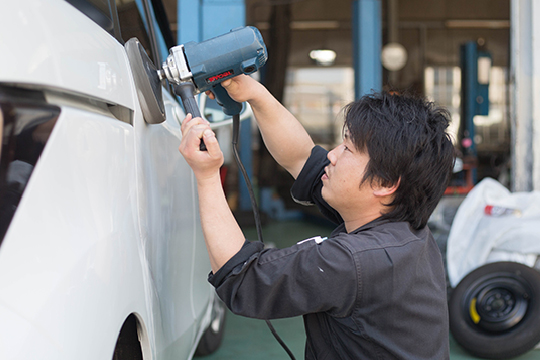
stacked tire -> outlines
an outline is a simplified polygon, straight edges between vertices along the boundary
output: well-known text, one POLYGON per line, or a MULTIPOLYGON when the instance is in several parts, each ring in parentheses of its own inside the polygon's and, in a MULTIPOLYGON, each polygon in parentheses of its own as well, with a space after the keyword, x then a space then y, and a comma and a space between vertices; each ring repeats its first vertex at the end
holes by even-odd
POLYGON ((540 273, 534 269, 525 265, 513 262, 495 262, 480 267, 468 274, 453 291, 449 302, 450 329, 455 340, 464 348, 477 357, 489 359, 509 359, 523 354, 534 348, 540 341, 540 273))

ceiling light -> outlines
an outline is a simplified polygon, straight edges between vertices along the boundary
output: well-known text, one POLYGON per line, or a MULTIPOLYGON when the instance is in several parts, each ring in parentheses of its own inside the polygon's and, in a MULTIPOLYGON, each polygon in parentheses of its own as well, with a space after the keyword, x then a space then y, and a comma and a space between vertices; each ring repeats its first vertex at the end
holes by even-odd
POLYGON ((334 62, 336 57, 336 52, 332 50, 324 49, 319 49, 317 50, 312 50, 310 53, 310 58, 314 60, 318 65, 327 66, 333 65, 334 62))
POLYGON ((407 59, 407 52, 404 46, 398 43, 389 43, 383 47, 381 54, 381 60, 382 64, 387 70, 392 71, 397 71, 402 69, 406 65, 407 59))

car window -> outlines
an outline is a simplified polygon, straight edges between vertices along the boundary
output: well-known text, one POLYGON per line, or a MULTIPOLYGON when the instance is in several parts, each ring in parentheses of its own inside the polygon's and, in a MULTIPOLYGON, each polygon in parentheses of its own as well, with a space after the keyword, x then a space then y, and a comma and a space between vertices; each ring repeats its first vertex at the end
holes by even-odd
POLYGON ((131 38, 136 37, 143 46, 154 64, 156 64, 151 48, 150 37, 148 33, 142 17, 141 17, 139 8, 134 0, 117 0, 117 9, 122 38, 125 43, 131 38))
POLYGON ((75 7, 80 11, 86 15, 95 22, 108 32, 114 36, 114 19, 112 10, 110 5, 109 0, 65 0, 69 3, 75 7))
POLYGON ((58 107, 47 103, 42 93, 35 91, 8 87, 0 85, 0 124, 2 128, 0 132, 1 136, 0 161, 0 245, 15 213, 25 188, 53 129, 60 112, 58 107))

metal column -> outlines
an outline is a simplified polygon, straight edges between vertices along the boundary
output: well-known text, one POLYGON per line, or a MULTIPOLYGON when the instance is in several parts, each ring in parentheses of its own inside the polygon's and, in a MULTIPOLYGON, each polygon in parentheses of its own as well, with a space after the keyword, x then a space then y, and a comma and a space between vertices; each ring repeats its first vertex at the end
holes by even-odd
POLYGON ((183 44, 190 41, 194 41, 199 42, 203 40, 202 33, 202 5, 201 1, 195 0, 178 0, 177 7, 177 17, 178 21, 177 34, 178 44, 183 44))
POLYGON ((523 191, 540 190, 540 55, 540 24, 538 20, 540 16, 540 3, 536 0, 511 0, 511 68, 510 72, 511 90, 512 150, 512 190, 523 191))
POLYGON ((244 0, 178 0, 178 43, 181 44, 191 41, 199 42, 227 32, 234 28, 245 26, 245 7, 244 0))
POLYGON ((355 98, 358 99, 362 96, 373 91, 380 91, 382 88, 382 68, 380 56, 382 45, 382 33, 381 0, 355 0, 353 3, 353 15, 352 19, 353 37, 353 51, 355 75, 355 98))
POLYGON ((470 139, 470 147, 463 150, 467 151, 466 155, 471 155, 475 157, 477 156, 475 141, 474 142, 475 134, 474 116, 476 115, 475 107, 476 109, 477 65, 477 48, 476 43, 471 41, 461 46, 460 50, 461 60, 461 72, 462 78, 461 82, 462 87, 461 98, 462 111, 461 118, 461 127, 464 132, 462 137, 470 139))

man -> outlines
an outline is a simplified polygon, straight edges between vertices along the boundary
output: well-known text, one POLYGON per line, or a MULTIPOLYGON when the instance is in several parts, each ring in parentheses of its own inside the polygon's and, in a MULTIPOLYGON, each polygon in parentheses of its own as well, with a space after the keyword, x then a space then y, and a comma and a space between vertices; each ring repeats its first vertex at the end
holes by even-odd
POLYGON ((246 242, 225 200, 218 171, 224 159, 214 134, 205 120, 188 115, 183 123, 180 150, 194 171, 198 185, 201 221, 212 268, 209 280, 232 312, 249 317, 268 319, 303 315, 307 338, 305 359, 448 359, 448 320, 444 269, 439 250, 426 224, 448 183, 453 164, 453 146, 445 131, 449 123, 449 113, 423 100, 388 94, 369 95, 346 106, 343 142, 330 152, 316 146, 301 125, 261 84, 246 76, 240 76, 222 83, 234 100, 250 103, 267 147, 272 155, 296 180, 291 191, 293 198, 302 203, 316 204, 324 215, 339 225, 328 239, 314 238, 285 249, 265 249, 259 242, 246 242), (209 151, 198 151, 201 137, 209 151))

